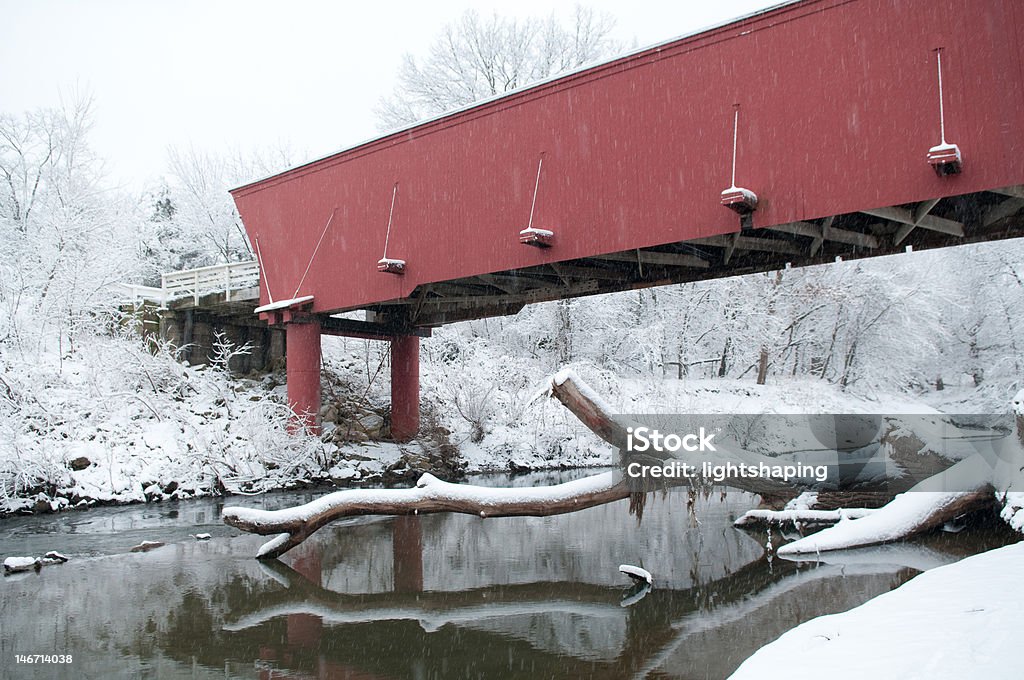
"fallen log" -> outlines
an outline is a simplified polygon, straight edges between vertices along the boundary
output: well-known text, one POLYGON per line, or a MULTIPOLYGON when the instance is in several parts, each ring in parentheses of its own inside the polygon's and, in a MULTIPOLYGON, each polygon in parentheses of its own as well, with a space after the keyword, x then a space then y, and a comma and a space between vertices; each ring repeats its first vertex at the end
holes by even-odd
POLYGON ((780 547, 778 551, 779 555, 793 555, 875 545, 895 541, 930 531, 966 513, 993 505, 996 501, 995 483, 1012 484, 1019 473, 1014 474, 1013 469, 1021 458, 1021 451, 1017 437, 1008 437, 1005 448, 980 452, 935 475, 920 482, 908 491, 898 495, 889 503, 860 519, 845 521, 816 533, 780 547))
POLYGON ((429 474, 424 474, 412 489, 354 489, 335 492, 298 507, 273 511, 227 506, 222 513, 226 523, 248 532, 264 535, 279 534, 259 549, 257 557, 261 559, 277 558, 306 539, 320 528, 339 518, 366 515, 406 515, 448 512, 477 515, 483 517, 528 516, 547 516, 573 512, 627 498, 631 490, 614 473, 608 472, 561 484, 542 487, 493 488, 444 482, 429 474))
POLYGON ((741 527, 779 526, 789 524, 804 526, 829 526, 844 520, 863 518, 872 513, 873 509, 855 507, 831 510, 809 509, 781 510, 756 509, 748 511, 734 522, 734 526, 741 527))

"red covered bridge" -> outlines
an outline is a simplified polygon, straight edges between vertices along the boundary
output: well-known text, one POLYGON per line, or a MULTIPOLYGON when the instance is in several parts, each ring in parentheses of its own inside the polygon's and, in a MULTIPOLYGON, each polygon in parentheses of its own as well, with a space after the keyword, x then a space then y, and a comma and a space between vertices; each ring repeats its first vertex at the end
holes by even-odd
POLYGON ((434 325, 516 312, 529 303, 898 252, 1024 235, 1024 3, 1014 0, 806 0, 790 3, 421 123, 231 191, 261 262, 261 316, 272 324, 286 324, 289 398, 297 412, 318 413, 321 333, 385 339, 392 343, 392 428, 396 438, 410 437, 418 427, 418 342, 434 325), (333 316, 365 309, 365 322, 333 316))

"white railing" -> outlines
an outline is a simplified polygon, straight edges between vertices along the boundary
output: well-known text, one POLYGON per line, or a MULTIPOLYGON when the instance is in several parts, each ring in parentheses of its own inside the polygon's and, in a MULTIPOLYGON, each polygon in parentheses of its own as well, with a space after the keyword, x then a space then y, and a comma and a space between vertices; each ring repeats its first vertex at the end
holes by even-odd
POLYGON ((211 294, 224 294, 225 302, 229 302, 241 292, 259 285, 259 267, 256 260, 209 266, 195 269, 166 273, 161 275, 161 288, 123 284, 117 285, 133 303, 152 301, 164 305, 175 299, 192 297, 194 304, 198 305, 201 296, 211 294))

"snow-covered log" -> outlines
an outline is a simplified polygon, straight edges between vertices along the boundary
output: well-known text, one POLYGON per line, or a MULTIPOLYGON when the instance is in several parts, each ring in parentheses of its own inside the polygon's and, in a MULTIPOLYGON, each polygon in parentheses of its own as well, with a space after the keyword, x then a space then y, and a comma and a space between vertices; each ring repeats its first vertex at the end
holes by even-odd
POLYGON ((276 558, 302 542, 320 528, 339 518, 364 515, 405 515, 449 512, 478 515, 482 517, 523 516, 547 516, 572 512, 626 498, 631 490, 612 473, 608 472, 561 484, 541 487, 493 488, 444 482, 429 474, 424 474, 413 489, 354 489, 335 492, 298 507, 273 511, 227 506, 222 513, 225 522, 242 530, 262 535, 279 534, 259 549, 257 557, 263 559, 276 558))
POLYGON ((781 555, 791 555, 873 545, 893 541, 932 530, 963 514, 992 504, 994 500, 991 487, 969 492, 926 492, 910 491, 899 495, 887 505, 860 519, 847 519, 829 528, 780 547, 777 552, 781 555))
POLYGON ((1016 436, 1006 437, 1000 445, 988 450, 982 450, 940 473, 923 480, 906 492, 895 497, 891 502, 862 519, 842 521, 832 527, 780 547, 779 555, 792 555, 873 545, 897 540, 929 531, 963 514, 994 504, 997 498, 1021 489, 1024 478, 1024 446, 1020 443, 1024 430, 1024 390, 1015 396, 1013 406, 1016 417, 1016 436))
POLYGON ((812 526, 831 525, 844 520, 863 518, 874 512, 874 509, 864 508, 846 508, 833 510, 801 509, 789 509, 777 511, 764 509, 756 509, 748 511, 734 522, 734 526, 743 527, 771 525, 798 524, 804 526, 812 526))
POLYGON ((642 582, 649 585, 652 584, 652 576, 649 571, 637 566, 625 564, 623 564, 618 567, 620 572, 628 576, 635 581, 642 582))
POLYGON ((130 549, 130 552, 147 552, 163 546, 166 544, 159 541, 153 541, 145 540, 130 549))

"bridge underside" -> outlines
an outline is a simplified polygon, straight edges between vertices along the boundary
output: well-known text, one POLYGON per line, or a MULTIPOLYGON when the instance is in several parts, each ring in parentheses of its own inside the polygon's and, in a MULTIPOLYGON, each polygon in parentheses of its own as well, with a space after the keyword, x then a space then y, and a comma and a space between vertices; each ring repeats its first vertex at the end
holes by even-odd
POLYGON ((349 322, 351 331, 361 330, 369 336, 425 335, 424 328, 460 321, 513 314, 532 303, 719 278, 833 262, 838 258, 848 260, 1024 236, 1024 185, 864 211, 674 243, 421 285, 408 297, 366 307, 379 322, 362 324, 349 322))

